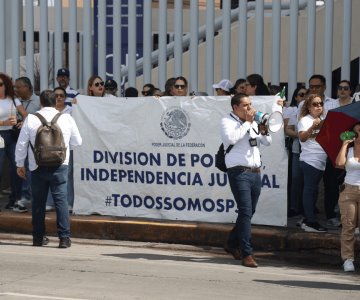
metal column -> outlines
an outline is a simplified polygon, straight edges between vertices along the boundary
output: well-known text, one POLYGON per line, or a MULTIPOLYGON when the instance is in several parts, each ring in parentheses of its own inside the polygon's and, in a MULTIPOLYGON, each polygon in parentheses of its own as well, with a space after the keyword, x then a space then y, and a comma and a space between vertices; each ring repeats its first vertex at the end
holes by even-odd
POLYGON ((222 12, 223 10, 222 32, 222 42, 221 61, 222 79, 230 79, 230 51, 231 47, 230 32, 230 17, 231 5, 230 1, 222 1, 223 5, 222 12))
POLYGON ((128 67, 129 65, 128 85, 134 87, 136 86, 136 56, 137 52, 136 45, 136 1, 129 1, 128 4, 128 48, 129 58, 128 67))
POLYGON ((174 5, 174 39, 175 43, 174 54, 174 71, 175 77, 181 76, 182 74, 182 63, 183 49, 182 45, 183 29, 183 1, 181 0, 175 0, 174 5))
POLYGON ((327 0, 325 3, 325 25, 324 32, 325 30, 324 37, 324 77, 325 75, 327 85, 326 92, 331 97, 332 87, 332 61, 333 47, 332 49, 333 43, 333 16, 334 4, 333 0, 327 0))
POLYGON ((98 1, 98 19, 97 17, 98 23, 98 70, 98 74, 94 74, 100 76, 104 81, 106 78, 106 5, 107 7, 106 1, 98 1))
POLYGON ((214 21, 213 23, 214 17, 214 0, 207 0, 206 3, 206 62, 205 81, 205 85, 206 91, 209 95, 213 95, 213 90, 212 85, 214 82, 214 21))
POLYGON ((62 19, 62 0, 57 0, 59 1, 55 1, 55 11, 54 9, 55 17, 55 26, 54 33, 55 31, 54 42, 54 61, 53 59, 54 65, 54 76, 58 75, 56 74, 57 70, 63 67, 63 51, 64 49, 63 44, 63 40, 62 19))
POLYGON ((190 91, 198 91, 198 40, 199 36, 198 31, 199 23, 198 19, 199 17, 198 4, 198 0, 192 0, 190 3, 190 68, 189 66, 190 72, 189 83, 190 91))
POLYGON ((352 9, 352 0, 344 0, 343 13, 343 28, 342 55, 341 78, 342 79, 350 80, 350 75, 351 53, 351 37, 352 9))
POLYGON ((167 42, 167 1, 165 0, 159 0, 159 12, 158 16, 159 22, 158 24, 159 28, 159 47, 158 70, 158 87, 162 90, 164 89, 166 78, 167 80, 167 56, 166 52, 167 52, 166 46, 167 42))
POLYGON ((26 29, 27 27, 26 34, 26 76, 29 78, 33 85, 34 85, 34 15, 33 0, 27 0, 26 3, 26 29))
POLYGON ((82 61, 83 66, 82 79, 83 79, 82 84, 82 88, 87 89, 87 82, 92 74, 92 66, 93 68, 92 60, 93 62, 92 55, 92 49, 93 45, 92 40, 92 15, 91 0, 84 0, 83 5, 84 3, 83 12, 83 63, 82 61))
POLYGON ((77 22, 77 1, 75 0, 70 0, 69 7, 69 65, 71 85, 74 88, 78 88, 77 71, 77 22))
POLYGON ((49 68, 48 59, 48 11, 47 2, 45 1, 41 1, 40 4, 40 25, 41 23, 40 30, 40 53, 41 57, 40 62, 40 91, 42 91, 49 88, 48 87, 49 68))
POLYGON ((272 7, 272 48, 271 71, 271 85, 280 85, 280 68, 281 34, 281 0, 273 0, 272 7))
POLYGON ((255 13, 256 22, 255 35, 255 55, 254 59, 255 59, 254 65, 255 73, 257 73, 261 75, 263 74, 263 58, 264 36, 264 0, 257 0, 256 2, 255 13))
POLYGON ((316 5, 315 1, 308 1, 307 14, 308 14, 307 35, 307 44, 306 49, 307 53, 306 62, 306 85, 308 85, 308 82, 311 76, 314 74, 315 70, 315 53, 316 31, 316 5))
POLYGON ((239 17, 238 42, 238 78, 246 78, 247 72, 247 0, 240 0, 239 4, 238 13, 239 17))
POLYGON ((297 88, 297 78, 298 56, 298 8, 299 3, 298 0, 292 0, 290 4, 290 21, 289 42, 289 46, 288 50, 289 50, 288 73, 288 92, 287 90, 288 95, 292 95, 293 91, 297 88))
POLYGON ((143 14, 144 12, 143 19, 143 61, 144 59, 143 71, 144 81, 143 79, 144 84, 153 82, 152 81, 151 72, 152 71, 151 54, 153 49, 152 36, 152 1, 144 1, 143 6, 144 4, 143 14))
POLYGON ((11 50, 12 56, 11 54, 12 60, 12 78, 15 79, 19 77, 20 71, 20 42, 22 35, 20 29, 20 5, 19 1, 15 0, 17 1, 11 1, 11 23, 10 27, 11 33, 11 50))

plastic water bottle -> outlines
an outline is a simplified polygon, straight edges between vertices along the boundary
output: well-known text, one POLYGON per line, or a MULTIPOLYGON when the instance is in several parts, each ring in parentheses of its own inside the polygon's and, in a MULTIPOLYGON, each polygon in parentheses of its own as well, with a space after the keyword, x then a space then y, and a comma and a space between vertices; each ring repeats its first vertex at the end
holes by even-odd
POLYGON ((351 140, 356 137, 357 137, 357 134, 355 132, 351 131, 344 131, 346 132, 342 132, 340 135, 340 139, 343 141, 347 140, 351 140))

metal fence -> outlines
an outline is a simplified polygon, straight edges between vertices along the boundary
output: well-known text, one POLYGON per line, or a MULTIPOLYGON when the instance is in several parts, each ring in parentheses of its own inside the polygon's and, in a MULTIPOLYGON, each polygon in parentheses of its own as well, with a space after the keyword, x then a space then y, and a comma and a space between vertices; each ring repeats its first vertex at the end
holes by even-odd
MULTIPOLYGON (((234 78, 246 77, 249 71, 261 74, 269 73, 268 81, 278 85, 286 72, 289 92, 293 91, 299 81, 305 82, 315 72, 323 74, 327 79, 329 91, 332 87, 332 74, 335 67, 333 55, 333 45, 341 45, 341 78, 350 79, 351 47, 351 35, 353 27, 352 10, 355 3, 351 0, 327 0, 321 9, 324 16, 323 32, 321 34, 322 53, 315 49, 319 38, 316 23, 319 11, 314 0, 269 1, 259 0, 252 2, 240 0, 237 8, 231 9, 231 0, 222 0, 222 11, 215 11, 215 0, 207 0, 205 10, 199 10, 199 0, 191 0, 188 15, 188 19, 184 20, 183 0, 174 0, 173 15, 169 15, 167 0, 159 0, 156 9, 152 0, 143 0, 143 57, 136 59, 136 1, 126 1, 128 8, 128 62, 126 66, 120 59, 122 50, 119 37, 121 33, 121 13, 113 13, 113 78, 120 83, 124 77, 130 86, 136 86, 141 83, 152 82, 163 90, 166 78, 187 75, 192 90, 201 90, 213 95, 212 85, 215 78, 234 78), (265 31, 264 20, 271 18, 271 50, 264 51, 265 31), (306 42, 306 60, 299 61, 299 40, 306 42), (341 5, 343 17, 341 21, 334 19, 334 4, 341 5), (153 52, 152 35, 156 25, 159 38, 158 48, 153 52), (167 43, 168 25, 172 20, 174 41, 167 43), (337 28, 341 27, 341 41, 334 42, 334 23, 337 28), (299 18, 306 19, 306 32, 299 30, 299 18), (299 75, 299 63, 305 64, 304 73, 299 75), (282 21, 287 23, 286 35, 280 33, 284 30, 282 21), (322 66, 320 70, 316 66, 317 60, 322 60, 322 66), (201 12, 205 21, 201 24, 198 19, 201 12), (272 61, 264 70, 264 60, 272 61), (184 32, 184 22, 188 22, 188 31, 184 32), (250 35, 250 21, 255 27, 250 35), (214 50, 220 42, 220 52, 214 50), (156 24, 152 15, 157 12, 156 24), (139 71, 142 75, 141 80, 137 78, 139 71), (285 46, 286 58, 282 55, 285 46), (204 78, 200 83, 199 75, 204 78)), ((53 13, 49 21, 48 1, 40 0, 39 60, 35 56, 34 27, 35 17, 33 0, 0 0, 0 71, 11 73, 12 77, 16 78, 22 75, 20 49, 25 48, 25 63, 24 73, 34 81, 37 61, 40 78, 40 90, 45 89, 54 84, 54 71, 64 66, 64 32, 63 28, 64 10, 62 0, 54 1, 53 13), (10 52, 11 70, 6 68, 6 57, 10 52), (5 22, 9 5, 11 13, 10 22, 5 22), (22 42, 23 28, 25 32, 25 47, 22 42), (49 22, 53 23, 53 30, 49 32, 49 22)), ((112 4, 114 12, 119 12, 124 1, 119 0, 107 1, 98 1, 98 21, 99 39, 97 57, 93 56, 93 35, 94 29, 93 4, 92 0, 83 0, 83 6, 79 8, 76 0, 69 0, 68 17, 68 67, 71 73, 71 86, 80 90, 86 87, 87 80, 93 73, 93 60, 97 59, 98 73, 102 78, 106 78, 106 5, 112 4), (81 17, 81 28, 77 28, 79 23, 81 17)))

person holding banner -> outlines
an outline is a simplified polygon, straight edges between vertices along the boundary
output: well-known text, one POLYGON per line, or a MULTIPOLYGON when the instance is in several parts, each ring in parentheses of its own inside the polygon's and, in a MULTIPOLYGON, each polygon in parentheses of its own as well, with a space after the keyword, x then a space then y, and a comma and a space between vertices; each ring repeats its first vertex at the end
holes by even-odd
POLYGON ((101 77, 97 75, 94 75, 90 77, 88 81, 87 94, 88 96, 103 97, 104 97, 105 93, 104 81, 103 81, 101 77))
POLYGON ((237 205, 238 213, 235 226, 229 235, 228 240, 225 246, 225 251, 233 255, 234 259, 241 260, 244 266, 254 268, 258 266, 252 255, 253 251, 251 243, 251 219, 255 212, 257 203, 261 192, 261 181, 260 168, 262 163, 259 148, 260 144, 267 146, 271 145, 272 140, 265 125, 258 125, 254 120, 256 111, 251 105, 251 99, 245 94, 239 93, 232 97, 231 101, 232 111, 228 116, 223 118, 221 122, 221 138, 224 145, 224 149, 228 149, 229 145, 233 145, 231 151, 226 154, 225 159, 230 187, 237 205))

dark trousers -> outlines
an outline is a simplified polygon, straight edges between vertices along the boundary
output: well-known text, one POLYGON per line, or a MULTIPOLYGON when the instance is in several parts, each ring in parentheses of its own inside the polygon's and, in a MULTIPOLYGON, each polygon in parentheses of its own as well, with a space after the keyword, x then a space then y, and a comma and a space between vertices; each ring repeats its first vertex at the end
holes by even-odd
POLYGON ((229 183, 237 205, 238 214, 235 227, 231 232, 228 239, 228 245, 232 248, 240 248, 244 257, 252 255, 251 234, 251 219, 255 212, 261 189, 261 178, 260 173, 252 173, 248 170, 234 169, 230 169, 228 172, 229 183))
POLYGON ((62 165, 59 167, 39 167, 35 170, 31 172, 32 179, 31 183, 33 199, 32 208, 33 237, 40 240, 45 234, 45 210, 48 191, 50 190, 53 197, 56 211, 57 221, 57 229, 59 238, 64 237, 70 237, 70 225, 68 208, 67 197, 67 189, 68 169, 68 165, 62 165))

